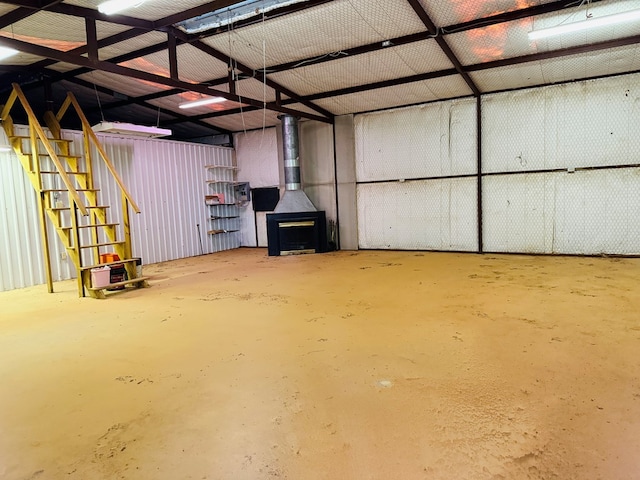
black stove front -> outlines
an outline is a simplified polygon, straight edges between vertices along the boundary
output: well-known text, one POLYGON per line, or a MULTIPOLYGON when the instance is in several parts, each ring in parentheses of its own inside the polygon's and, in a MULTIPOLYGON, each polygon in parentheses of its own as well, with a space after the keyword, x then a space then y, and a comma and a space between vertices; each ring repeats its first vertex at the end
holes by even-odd
POLYGON ((309 253, 322 253, 328 251, 325 211, 313 211, 311 212, 279 213, 267 214, 267 224, 268 252, 269 256, 290 255, 309 253))

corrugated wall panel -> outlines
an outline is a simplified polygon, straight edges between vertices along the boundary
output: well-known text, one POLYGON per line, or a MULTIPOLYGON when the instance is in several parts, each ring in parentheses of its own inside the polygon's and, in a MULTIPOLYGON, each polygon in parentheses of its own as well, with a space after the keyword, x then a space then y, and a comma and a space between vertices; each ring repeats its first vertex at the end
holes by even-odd
MULTIPOLYGON (((234 153, 232 149, 212 146, 160 140, 101 135, 103 145, 128 189, 142 211, 139 215, 131 213, 131 227, 134 255, 142 257, 144 263, 154 263, 201 254, 200 239, 204 253, 210 253, 240 246, 240 234, 209 235, 209 213, 203 198, 208 193, 206 165, 234 165, 234 153)), ((0 154, 3 193, 0 197, 0 210, 7 212, 0 222, 2 280, 1 289, 5 290, 38 284, 45 282, 35 194, 14 154, 0 154)), ((120 193, 94 149, 94 176, 96 185, 100 190, 100 203, 111 205, 109 220, 121 223, 120 193)), ((75 277, 75 270, 68 259, 63 259, 65 251, 54 230, 49 226, 51 259, 54 281, 75 277)), ((78 132, 64 131, 65 137, 74 140, 72 149, 77 155, 82 153, 82 135, 78 132)), ((87 264, 94 263, 89 252, 84 252, 83 261, 87 264)), ((29 133, 25 127, 18 127, 23 135, 29 133)), ((88 232, 83 232, 84 241, 88 241, 88 232)), ((66 195, 62 195, 59 200, 66 202, 66 195)))
POLYGON ((360 248, 373 249, 441 250, 464 251, 475 251, 477 247, 476 229, 477 225, 476 209, 477 203, 475 179, 471 178, 368 184, 357 185, 358 233, 360 248))
MULTIPOLYGON (((38 266, 42 264, 42 253, 40 247, 40 235, 35 197, 32 186, 26 176, 22 174, 23 170, 21 165, 12 153, 0 152, 0 182, 2 189, 0 196, 0 290, 8 290, 45 282, 44 272, 38 266)), ((6 138, 2 131, 0 137, 4 143, 6 138)))

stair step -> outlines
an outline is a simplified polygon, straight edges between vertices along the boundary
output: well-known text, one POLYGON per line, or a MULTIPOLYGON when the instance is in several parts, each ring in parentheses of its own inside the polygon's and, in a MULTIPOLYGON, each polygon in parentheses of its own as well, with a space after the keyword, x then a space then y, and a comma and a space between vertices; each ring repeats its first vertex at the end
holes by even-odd
MULTIPOLYGON (((66 171, 65 173, 68 175, 85 175, 88 173, 86 172, 78 172, 66 171)), ((41 174, 58 174, 61 172, 57 171, 40 171, 41 174)))
MULTIPOLYGON (((107 205, 102 205, 104 206, 85 206, 86 209, 107 209, 111 207, 107 205)), ((70 207, 56 207, 48 209, 55 212, 56 211, 66 211, 70 210, 70 207)))
POLYGON ((126 242, 120 241, 116 242, 110 242, 93 244, 83 245, 80 246, 81 249, 95 248, 104 247, 102 246, 121 245, 125 243, 126 242))
POLYGON ((138 277, 138 278, 126 280, 124 281, 112 283, 101 287, 88 287, 88 290, 93 291, 98 291, 102 290, 116 287, 121 286, 125 286, 130 284, 134 284, 146 282, 151 277, 138 277))
MULTIPOLYGON (((111 205, 87 205, 83 208, 85 208, 88 210, 98 210, 102 208, 111 208, 111 205)), ((70 208, 68 207, 54 207, 49 209, 53 212, 60 212, 66 210, 70 210, 70 208)))
MULTIPOLYGON (((56 156, 60 158, 69 158, 80 159, 83 157, 81 156, 76 155, 72 155, 60 154, 56 153, 56 156)), ((39 153, 39 157, 45 158, 51 156, 47 153, 39 153)))
MULTIPOLYGON (((48 142, 57 143, 73 143, 73 140, 63 139, 46 138, 50 141, 48 142)), ((28 136, 11 136, 10 135, 9 140, 17 139, 22 140, 27 140, 31 138, 28 136)))
MULTIPOLYGON (((90 228, 103 227, 108 227, 120 225, 117 223, 106 223, 104 224, 96 224, 82 225, 78 225, 79 230, 80 229, 90 228)), ((63 230, 72 230, 73 227, 67 226, 69 227, 59 227, 63 230)))
MULTIPOLYGON (((69 190, 65 189, 44 189, 40 192, 44 193, 61 192, 66 192, 69 190)), ((78 192, 98 192, 101 190, 99 189, 84 189, 76 188, 75 190, 78 192)))

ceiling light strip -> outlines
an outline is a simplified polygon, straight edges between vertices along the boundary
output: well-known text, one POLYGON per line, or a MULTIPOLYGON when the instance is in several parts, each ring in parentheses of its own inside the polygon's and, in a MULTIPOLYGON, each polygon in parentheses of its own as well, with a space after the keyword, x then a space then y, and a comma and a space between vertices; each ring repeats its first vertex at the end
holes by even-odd
POLYGON ((179 108, 183 109, 187 109, 207 105, 224 102, 227 99, 220 97, 211 97, 209 98, 204 98, 197 100, 180 104, 179 108))
POLYGON ((529 32, 528 36, 530 40, 536 40, 553 36, 581 31, 606 26, 627 23, 640 20, 640 10, 636 10, 599 17, 587 19, 583 21, 576 22, 558 25, 558 26, 540 29, 529 32))
POLYGON ((107 15, 111 15, 130 8, 135 8, 143 4, 145 0, 140 0, 136 2, 132 2, 131 0, 109 0, 98 5, 98 11, 102 13, 107 15))

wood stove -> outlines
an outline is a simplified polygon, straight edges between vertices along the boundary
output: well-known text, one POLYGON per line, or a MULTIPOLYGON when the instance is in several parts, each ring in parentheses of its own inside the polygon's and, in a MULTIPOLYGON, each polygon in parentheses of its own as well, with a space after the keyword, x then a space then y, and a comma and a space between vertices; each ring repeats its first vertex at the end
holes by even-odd
POLYGON ((309 212, 279 213, 267 214, 267 224, 268 252, 269 256, 291 255, 307 253, 320 253, 327 252, 328 246, 326 228, 326 217, 324 211, 313 211, 309 212))

